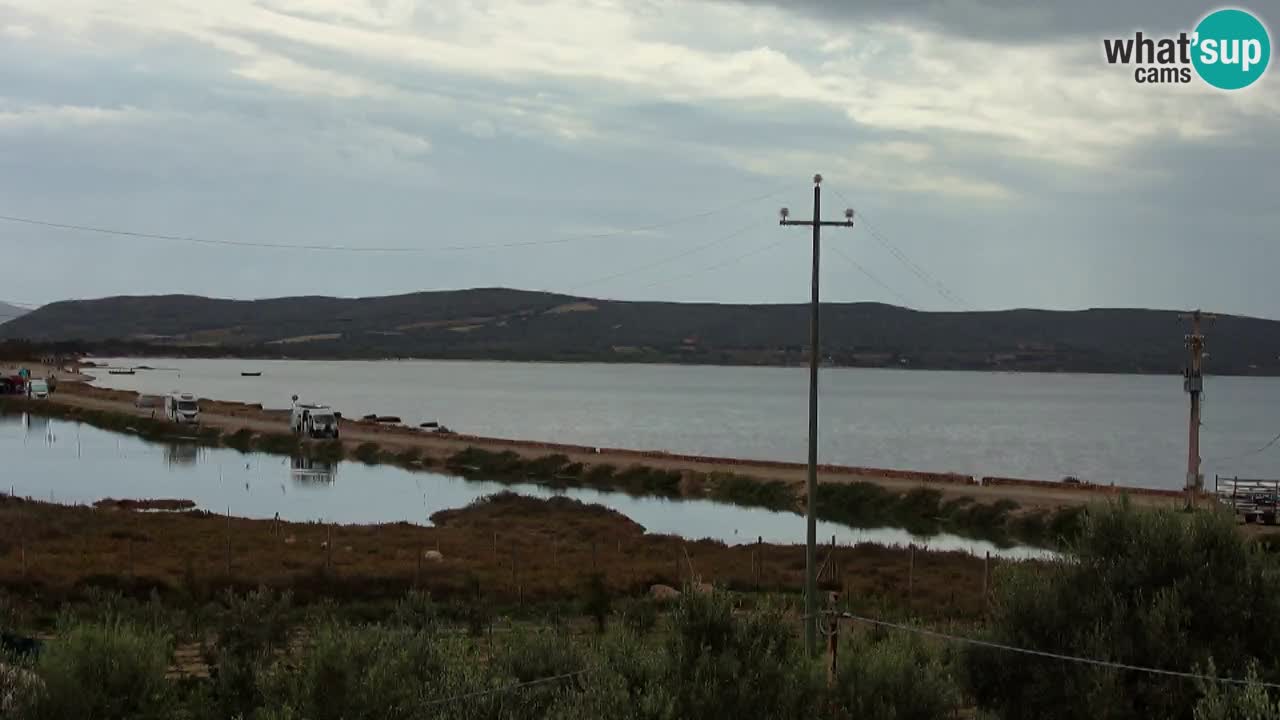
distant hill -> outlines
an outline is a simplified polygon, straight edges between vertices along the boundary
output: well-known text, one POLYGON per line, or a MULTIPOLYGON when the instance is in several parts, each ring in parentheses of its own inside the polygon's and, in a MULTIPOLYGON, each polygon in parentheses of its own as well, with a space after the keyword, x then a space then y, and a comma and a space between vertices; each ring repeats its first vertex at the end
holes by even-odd
POLYGON ((30 312, 27 308, 17 306, 2 302, 0 302, 0 326, 30 312))
MULTIPOLYGON (((53 303, 0 326, 0 339, 25 339, 38 342, 77 341, 103 353, 320 358, 408 357, 570 361, 665 362, 780 365, 805 363, 809 320, 806 305, 750 305, 613 301, 507 289, 476 289, 366 298, 298 297, 243 301, 177 295, 111 298, 53 303)), ((825 363, 848 366, 1045 371, 1178 373, 1184 364, 1183 335, 1188 329, 1173 310, 1099 309, 1080 311, 1015 310, 979 312, 922 312, 876 303, 824 304, 822 322, 825 363)), ((1280 375, 1280 321, 1223 315, 1207 329, 1211 373, 1280 375)))

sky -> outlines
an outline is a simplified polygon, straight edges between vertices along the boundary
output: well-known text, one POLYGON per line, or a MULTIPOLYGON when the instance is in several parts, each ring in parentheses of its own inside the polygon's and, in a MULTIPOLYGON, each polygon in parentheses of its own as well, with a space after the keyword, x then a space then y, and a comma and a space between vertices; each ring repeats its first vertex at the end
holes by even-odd
MULTIPOLYGON (((780 205, 802 220, 812 215, 812 175, 823 174, 823 217, 838 220, 848 205, 857 210, 854 227, 823 230, 823 299, 877 301, 930 310, 1120 307, 1189 308, 1279 318, 1280 218, 1280 67, 1242 91, 1220 91, 1203 83, 1147 85, 1103 59, 1103 38, 1189 30, 1215 6, 1186 0, 1042 2, 994 0, 202 0, 0 0, 0 216, 168 236, 164 239, 94 233, 0 220, 0 248, 22 261, 0 263, 0 300, 27 304, 126 294, 186 293, 247 299, 288 295, 366 296, 452 288, 505 286, 620 299, 731 302, 804 302, 809 295, 810 232, 776 223, 780 205), (373 252, 302 249, 298 246, 394 250, 373 252)), ((1274 29, 1276 7, 1244 6, 1274 29)))

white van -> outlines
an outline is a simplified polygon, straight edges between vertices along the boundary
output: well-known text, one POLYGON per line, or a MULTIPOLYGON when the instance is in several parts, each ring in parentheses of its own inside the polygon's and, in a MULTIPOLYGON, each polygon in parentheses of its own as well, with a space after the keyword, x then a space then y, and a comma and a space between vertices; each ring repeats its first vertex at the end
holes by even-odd
POLYGON ((175 423, 188 424, 199 424, 199 408, 196 398, 190 393, 182 393, 174 392, 166 397, 164 405, 166 419, 175 423))
POLYGON ((338 418, 329 406, 312 404, 300 404, 295 402, 291 412, 290 425, 293 432, 298 435, 303 435, 313 438, 339 438, 338 418))
POLYGON ((49 395, 49 388, 46 380, 37 379, 28 380, 28 397, 35 399, 47 399, 49 395))

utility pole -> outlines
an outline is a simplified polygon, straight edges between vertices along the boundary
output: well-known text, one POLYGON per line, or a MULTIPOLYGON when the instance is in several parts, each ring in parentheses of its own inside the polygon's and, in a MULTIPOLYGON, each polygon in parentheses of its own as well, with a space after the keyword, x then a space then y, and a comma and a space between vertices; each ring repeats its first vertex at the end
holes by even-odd
POLYGON ((780 226, 812 226, 812 264, 809 359, 810 363, 807 478, 806 485, 806 521, 807 525, 805 591, 805 650, 808 657, 815 657, 817 652, 817 631, 816 616, 818 611, 816 587, 816 525, 815 510, 817 487, 818 403, 818 371, 820 355, 819 327, 820 313, 820 229, 824 226, 852 227, 854 214, 853 209, 846 209, 844 221, 821 221, 821 177, 819 173, 814 179, 812 220, 789 220, 790 211, 786 208, 780 209, 780 226))
POLYGON ((1198 309, 1190 313, 1179 315, 1179 319, 1190 319, 1192 324, 1191 333, 1184 336, 1184 344, 1189 352, 1189 359, 1184 371, 1184 390, 1190 397, 1189 437, 1187 471, 1185 483, 1186 505, 1188 509, 1194 508, 1196 495, 1202 487, 1203 479, 1200 471, 1199 434, 1201 423, 1201 397, 1203 390, 1203 362, 1205 339, 1201 331, 1201 321, 1217 319, 1214 315, 1204 314, 1198 309))

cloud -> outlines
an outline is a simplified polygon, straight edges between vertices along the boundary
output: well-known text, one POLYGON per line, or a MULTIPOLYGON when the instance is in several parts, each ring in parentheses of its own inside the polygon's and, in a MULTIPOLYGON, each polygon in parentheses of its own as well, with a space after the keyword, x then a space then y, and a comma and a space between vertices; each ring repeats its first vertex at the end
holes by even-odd
MULTIPOLYGON (((185 227, 285 242, 457 244, 554 235, 565 227, 621 228, 731 202, 791 180, 793 193, 741 210, 771 220, 775 206, 803 199, 814 171, 953 286, 978 304, 1066 305, 1179 300, 1201 236, 1210 233, 1225 250, 1204 263, 1251 278, 1272 259, 1259 243, 1276 212, 1266 193, 1279 148, 1280 83, 1266 81, 1243 93, 1220 93, 1200 85, 1143 87, 1101 58, 1101 37, 1138 28, 1181 29, 1204 10, 1187 1, 1053 4, 1004 0, 798 1, 436 0, 0 0, 5 20, 0 54, 6 77, 0 108, 0 163, 21 173, 0 173, 0 195, 10 210, 29 206, 88 220, 182 232, 185 227)), ((557 284, 616 273, 618 264, 644 264, 724 228, 720 216, 638 243, 432 259, 419 265, 370 259, 365 270, 307 257, 290 258, 286 274, 205 251, 232 294, 271 295, 323 281, 353 294, 457 284, 557 284)), ((700 297, 788 298, 791 255, 695 280, 700 297)), ((142 266, 183 259, 159 250, 133 267, 90 250, 58 261, 69 270, 121 264, 118 280, 93 272, 92 282, 152 288, 156 275, 142 266)), ((1213 292, 1259 308, 1276 298, 1251 284, 1221 282, 1213 292)), ((918 279, 888 255, 867 260, 890 284, 908 291, 918 279)), ((706 265, 715 264, 740 245, 709 248, 706 265)), ((74 247, 74 238, 41 235, 54 247, 74 247)))
POLYGON ((59 105, 22 105, 0 98, 0 131, 14 132, 27 130, 52 131, 66 128, 140 122, 154 118, 156 113, 132 107, 111 108, 91 106, 59 105))
POLYGON ((896 23, 927 27, 939 31, 987 40, 1032 43, 1063 37, 1100 36, 1105 33, 1126 32, 1144 28, 1150 30, 1188 29, 1213 6, 1198 0, 1162 0, 1158 2, 1115 2, 1111 0, 1075 0, 1069 3, 1029 2, 1022 0, 862 0, 855 2, 835 0, 730 0, 742 7, 784 7, 791 11, 852 26, 868 23, 896 23))

